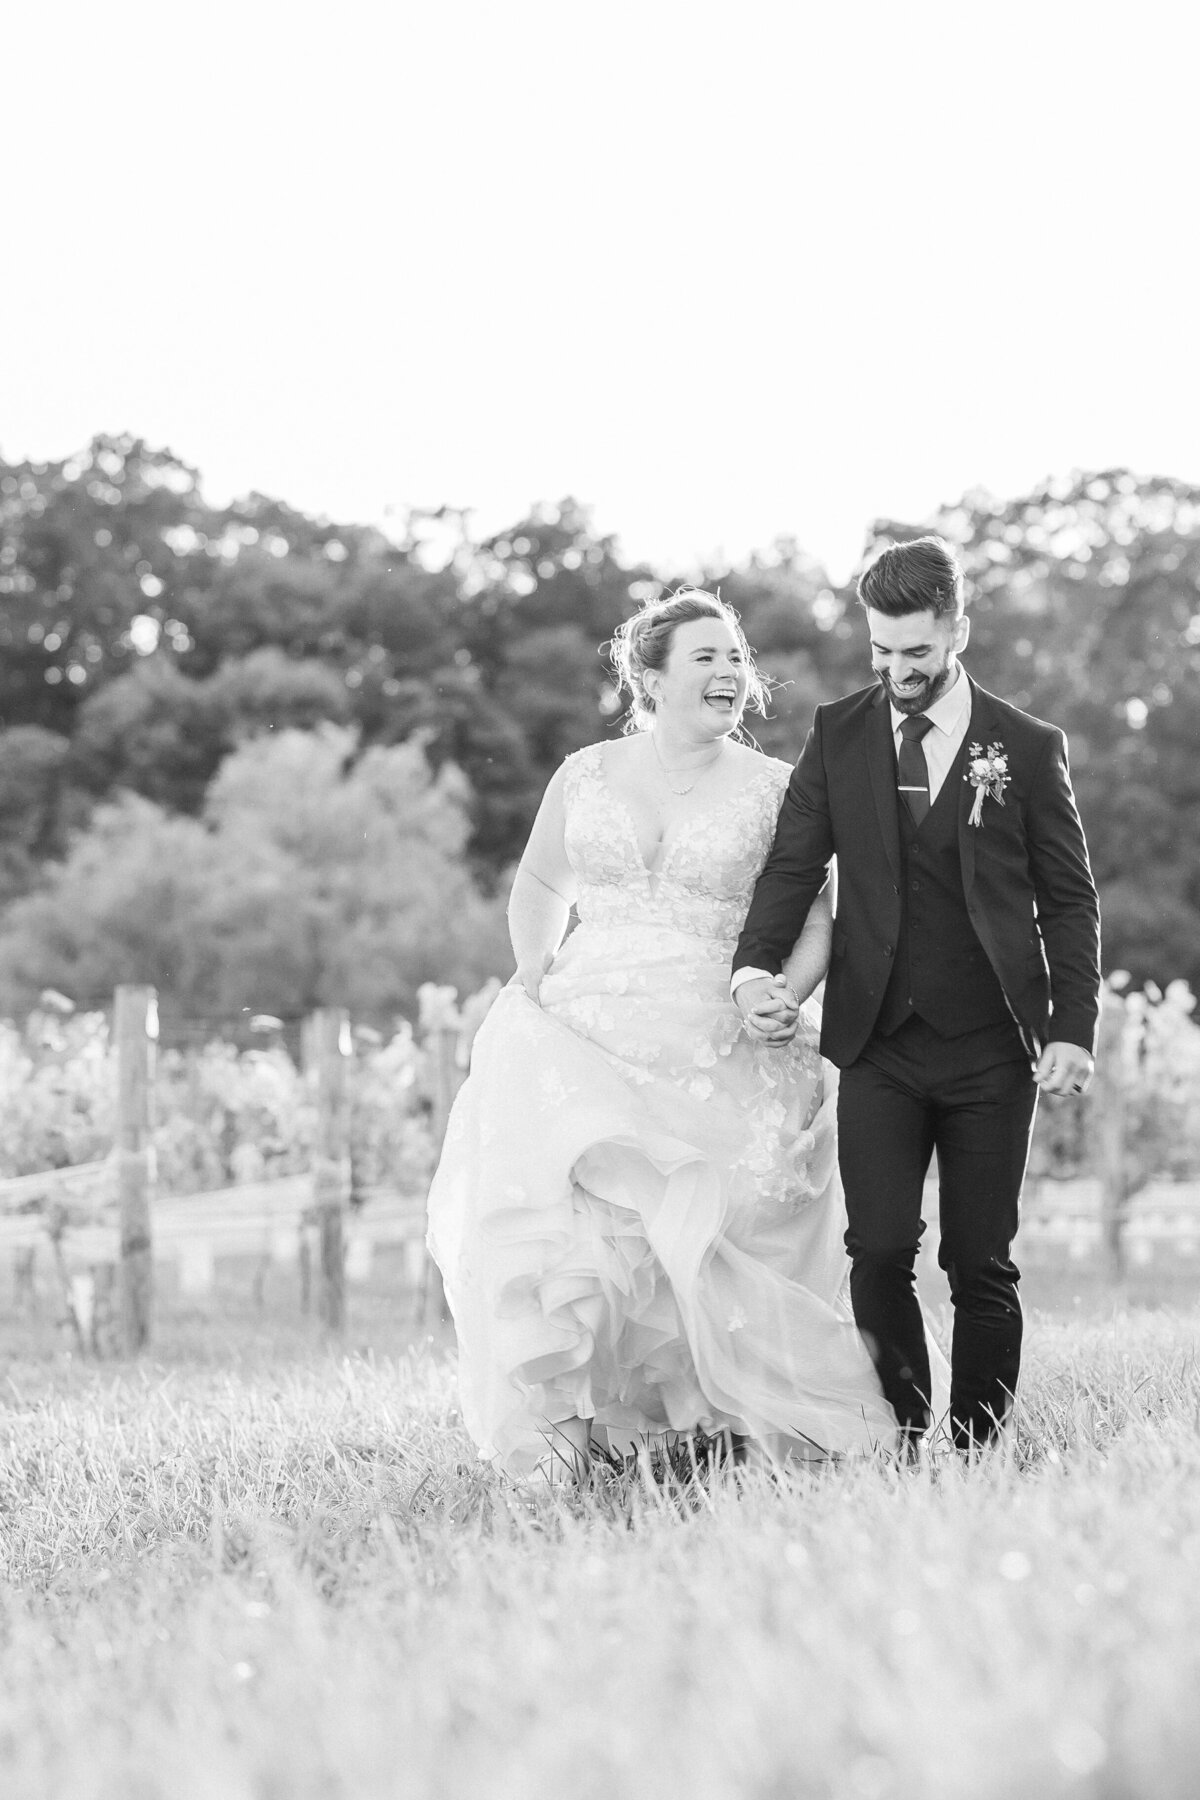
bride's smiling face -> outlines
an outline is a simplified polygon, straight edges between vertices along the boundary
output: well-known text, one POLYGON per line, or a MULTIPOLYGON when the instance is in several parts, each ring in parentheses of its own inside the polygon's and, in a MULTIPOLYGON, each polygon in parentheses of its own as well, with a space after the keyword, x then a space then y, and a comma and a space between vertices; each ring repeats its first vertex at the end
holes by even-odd
POLYGON ((706 736, 722 736, 738 728, 746 702, 749 678, 745 651, 737 632, 722 618, 707 617, 682 623, 675 629, 665 667, 646 676, 646 690, 654 701, 656 717, 683 730, 706 736))

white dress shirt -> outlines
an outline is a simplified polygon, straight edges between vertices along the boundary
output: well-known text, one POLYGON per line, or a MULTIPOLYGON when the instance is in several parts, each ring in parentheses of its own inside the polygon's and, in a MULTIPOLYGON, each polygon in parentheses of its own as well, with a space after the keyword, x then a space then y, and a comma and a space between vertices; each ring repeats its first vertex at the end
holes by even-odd
MULTIPOLYGON (((955 680, 924 713, 934 726, 921 741, 928 769, 930 805, 935 801, 966 736, 970 721, 972 702, 970 685, 960 665, 956 665, 955 680)), ((731 996, 744 982, 754 979, 772 979, 768 972, 752 966, 743 966, 732 975, 730 988, 731 996)), ((909 716, 890 704, 894 746, 898 758, 902 723, 909 716)))
MULTIPOLYGON (((971 688, 959 664, 956 678, 925 713, 934 728, 925 734, 921 742, 929 774, 929 796, 931 805, 935 802, 946 777, 966 737, 971 713, 971 688)), ((898 757, 901 738, 901 727, 907 715, 890 705, 894 744, 898 757)))

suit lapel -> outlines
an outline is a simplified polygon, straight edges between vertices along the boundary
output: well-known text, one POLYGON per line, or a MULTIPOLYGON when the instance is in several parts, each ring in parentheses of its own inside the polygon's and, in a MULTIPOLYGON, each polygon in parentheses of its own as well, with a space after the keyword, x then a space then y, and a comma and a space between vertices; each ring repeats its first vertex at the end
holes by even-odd
MULTIPOLYGON (((958 839, 965 897, 970 898, 975 877, 976 827, 970 826, 969 817, 975 798, 975 788, 966 779, 959 781, 960 791, 958 801, 958 839)), ((968 755, 971 744, 980 743, 985 747, 998 736, 998 722, 985 694, 969 678, 972 695, 972 707, 963 750, 968 755)))
POLYGON ((866 721, 866 742, 868 769, 877 817, 884 846, 895 882, 899 884, 901 873, 895 755, 890 708, 882 688, 868 709, 866 721))

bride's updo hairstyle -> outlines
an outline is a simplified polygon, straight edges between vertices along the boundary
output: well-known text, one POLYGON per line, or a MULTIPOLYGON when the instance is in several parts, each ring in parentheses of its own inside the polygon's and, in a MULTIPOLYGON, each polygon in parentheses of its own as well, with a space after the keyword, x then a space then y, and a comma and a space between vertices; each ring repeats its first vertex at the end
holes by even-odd
POLYGON ((737 613, 717 595, 696 587, 686 587, 647 602, 615 631, 611 647, 611 661, 620 694, 628 696, 629 714, 624 729, 627 733, 651 728, 656 703, 645 687, 645 674, 665 668, 678 626, 711 617, 725 622, 735 633, 743 655, 748 676, 747 708, 765 715, 768 689, 755 665, 737 613))

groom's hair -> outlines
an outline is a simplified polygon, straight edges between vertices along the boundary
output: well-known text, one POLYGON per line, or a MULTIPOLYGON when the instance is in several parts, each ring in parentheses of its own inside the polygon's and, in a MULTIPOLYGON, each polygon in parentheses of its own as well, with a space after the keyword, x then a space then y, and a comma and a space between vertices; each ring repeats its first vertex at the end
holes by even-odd
POLYGON ((893 618, 928 610, 942 617, 961 617, 964 607, 962 570, 952 547, 937 535, 927 535, 908 542, 888 544, 859 577, 856 594, 862 606, 893 618))

